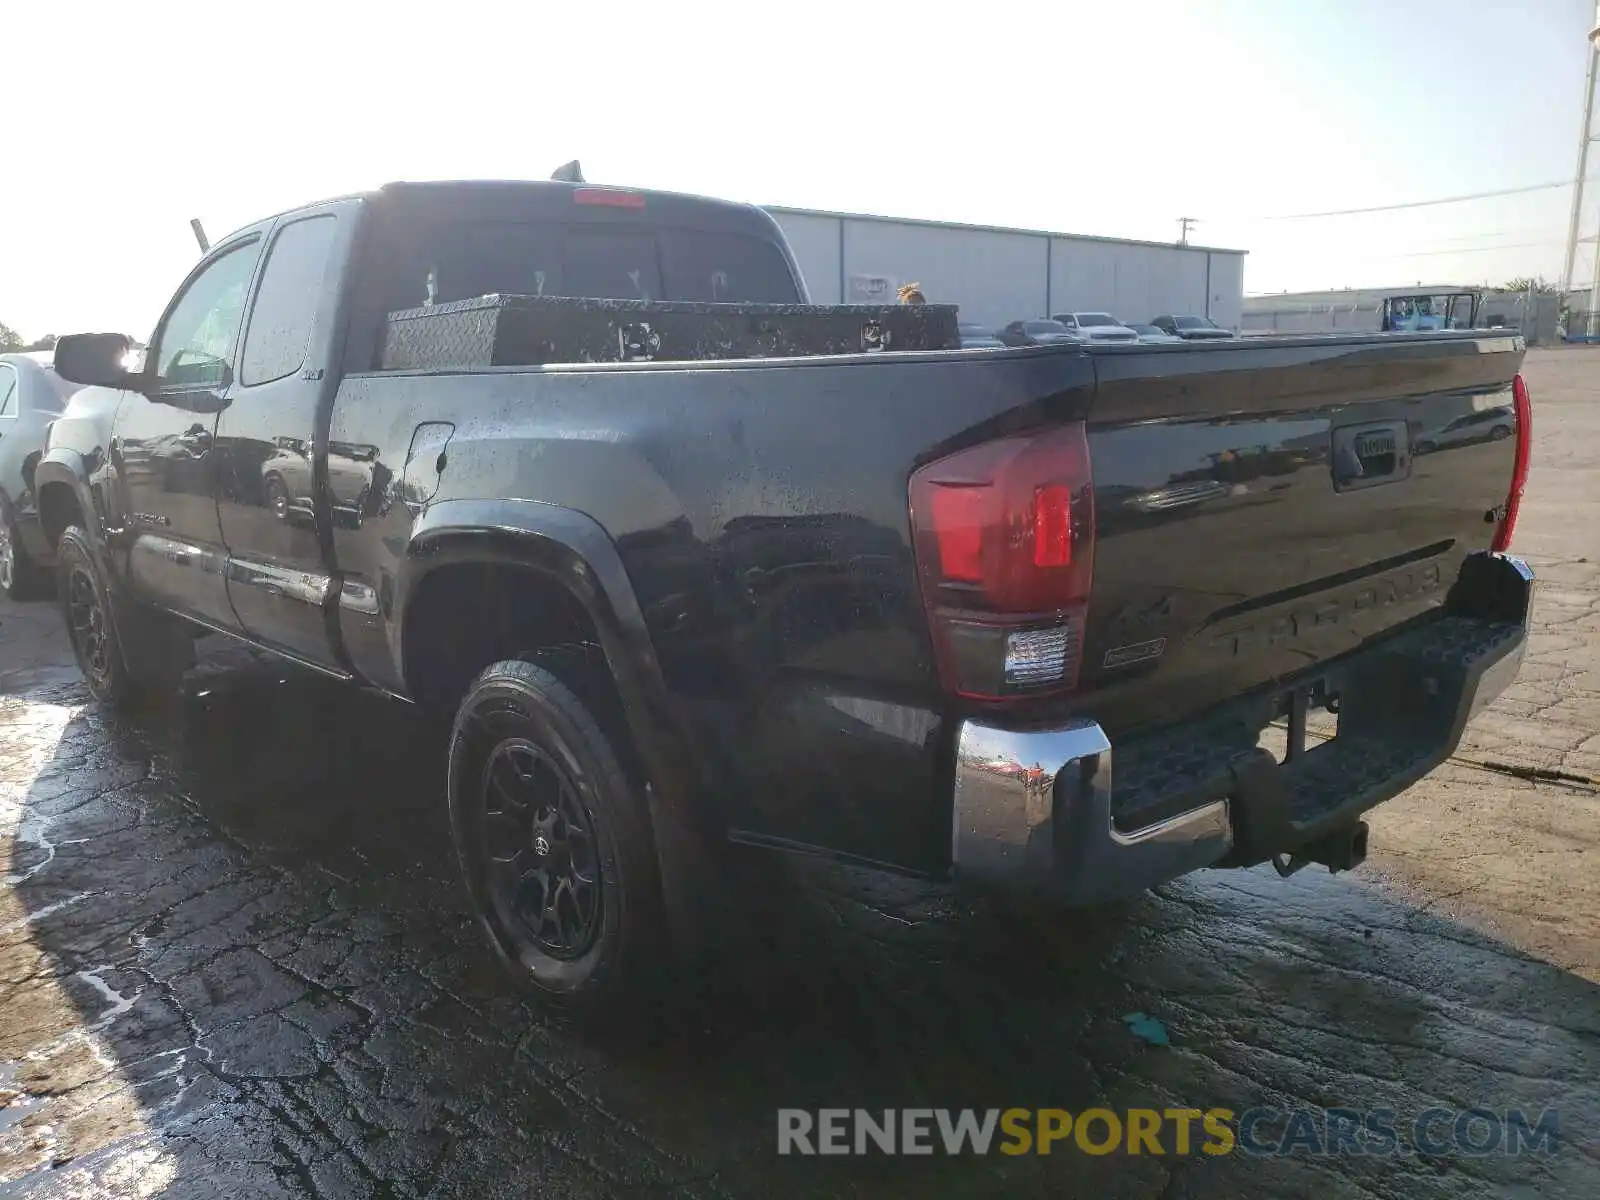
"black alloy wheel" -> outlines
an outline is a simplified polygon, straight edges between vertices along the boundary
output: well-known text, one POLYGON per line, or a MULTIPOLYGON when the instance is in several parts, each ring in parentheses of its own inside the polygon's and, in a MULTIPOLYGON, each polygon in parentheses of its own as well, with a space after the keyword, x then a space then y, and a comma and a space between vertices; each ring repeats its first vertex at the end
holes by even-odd
POLYGON ((500 917, 546 954, 567 961, 581 956, 594 946, 605 898, 592 819, 562 766, 529 740, 510 739, 497 744, 486 763, 480 785, 485 856, 493 902, 500 917))
POLYGON ((525 661, 506 660, 484 669, 458 707, 451 738, 448 787, 452 834, 470 900, 493 948, 518 979, 558 1010, 574 1015, 594 1016, 640 994, 634 984, 660 944, 661 904, 653 837, 642 785, 622 768, 624 729, 605 726, 564 682, 548 670, 525 661))

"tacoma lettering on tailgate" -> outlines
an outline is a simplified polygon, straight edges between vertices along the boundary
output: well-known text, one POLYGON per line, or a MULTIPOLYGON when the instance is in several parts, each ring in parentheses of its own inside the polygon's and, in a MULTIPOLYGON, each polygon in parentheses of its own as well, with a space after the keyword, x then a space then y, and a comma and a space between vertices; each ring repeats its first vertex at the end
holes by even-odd
POLYGON ((1307 599, 1301 606, 1269 616, 1259 616, 1251 623, 1235 626, 1214 634, 1208 646, 1214 654, 1234 656, 1264 647, 1276 646, 1301 639, 1317 629, 1325 629, 1392 605, 1409 602, 1439 590, 1443 580, 1440 564, 1433 562, 1375 579, 1362 581, 1337 591, 1307 599))

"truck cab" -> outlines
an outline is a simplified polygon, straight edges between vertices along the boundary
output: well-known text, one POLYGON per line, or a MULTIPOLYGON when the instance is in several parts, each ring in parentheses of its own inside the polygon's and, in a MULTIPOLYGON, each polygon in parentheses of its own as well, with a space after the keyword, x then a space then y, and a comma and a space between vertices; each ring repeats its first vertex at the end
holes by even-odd
POLYGON ((1402 294, 1387 296, 1383 299, 1380 328, 1384 332, 1420 332, 1453 329, 1477 329, 1481 295, 1478 291, 1464 291, 1402 294))

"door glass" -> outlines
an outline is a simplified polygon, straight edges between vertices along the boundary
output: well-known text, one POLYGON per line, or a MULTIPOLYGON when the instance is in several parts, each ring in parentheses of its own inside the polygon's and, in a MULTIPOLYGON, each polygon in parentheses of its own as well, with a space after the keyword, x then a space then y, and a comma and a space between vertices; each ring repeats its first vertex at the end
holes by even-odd
POLYGON ((15 416, 17 412, 17 375, 13 369, 5 365, 0 365, 0 417, 8 417, 15 416))
POLYGON ((304 362, 331 252, 336 219, 330 215, 298 220, 284 227, 274 238, 256 295, 240 357, 239 381, 246 386, 280 379, 298 370, 304 362))
POLYGON ((251 275, 261 247, 257 239, 229 250, 213 261, 189 283, 154 341, 151 360, 162 388, 197 388, 221 386, 231 375, 235 342, 251 275))

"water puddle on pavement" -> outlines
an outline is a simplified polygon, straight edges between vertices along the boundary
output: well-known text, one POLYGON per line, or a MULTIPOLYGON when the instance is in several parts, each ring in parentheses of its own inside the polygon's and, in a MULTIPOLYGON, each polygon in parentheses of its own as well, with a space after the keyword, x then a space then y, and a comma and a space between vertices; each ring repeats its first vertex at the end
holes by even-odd
POLYGON ((18 1063, 0 1063, 0 1135, 15 1126, 43 1105, 44 1101, 14 1087, 18 1074, 18 1063))

